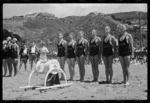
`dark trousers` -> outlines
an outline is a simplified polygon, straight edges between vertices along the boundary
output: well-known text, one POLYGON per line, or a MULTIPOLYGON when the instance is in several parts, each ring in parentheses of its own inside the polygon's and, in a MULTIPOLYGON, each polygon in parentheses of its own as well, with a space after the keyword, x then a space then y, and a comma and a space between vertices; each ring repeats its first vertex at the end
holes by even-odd
POLYGON ((51 72, 48 76, 48 78, 46 82, 46 86, 51 86, 55 84, 60 84, 58 72, 57 74, 52 74, 51 72))

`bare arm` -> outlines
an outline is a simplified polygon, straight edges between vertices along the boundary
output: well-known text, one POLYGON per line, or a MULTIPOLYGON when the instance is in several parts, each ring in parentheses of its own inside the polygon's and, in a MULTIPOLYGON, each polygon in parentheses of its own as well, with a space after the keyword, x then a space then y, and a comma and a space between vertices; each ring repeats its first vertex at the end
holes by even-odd
POLYGON ((77 52, 77 42, 76 41, 74 45, 75 55, 77 52))
POLYGON ((129 42, 131 46, 131 50, 132 56, 134 55, 134 51, 133 44, 133 38, 131 34, 127 34, 129 35, 129 42))
POLYGON ((88 42, 85 38, 84 46, 85 44, 85 54, 87 58, 88 52, 88 42))
POLYGON ((18 44, 17 46, 17 53, 19 59, 20 50, 18 44))
POLYGON ((4 51, 6 49, 6 45, 4 45, 3 48, 4 51))
POLYGON ((64 45, 65 49, 65 57, 67 57, 67 44, 66 40, 64 45))
POLYGON ((116 57, 117 51, 118 41, 117 40, 113 35, 111 40, 113 44, 114 48, 114 54, 116 57))
POLYGON ((88 46, 88 57, 90 57, 90 43, 91 41, 89 39, 88 46))
POLYGON ((46 48, 46 52, 48 55, 49 52, 48 48, 46 48))
POLYGON ((98 40, 99 38, 99 54, 100 58, 99 58, 101 61, 102 53, 102 40, 99 36, 98 40))

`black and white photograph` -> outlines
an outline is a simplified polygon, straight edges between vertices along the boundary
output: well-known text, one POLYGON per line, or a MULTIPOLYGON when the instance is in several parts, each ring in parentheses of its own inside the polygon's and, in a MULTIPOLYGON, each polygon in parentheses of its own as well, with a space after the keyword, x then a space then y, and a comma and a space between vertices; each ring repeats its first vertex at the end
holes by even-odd
POLYGON ((147 16, 148 8, 146 3, 101 3, 56 3, 27 3, 25 4, 21 3, 19 4, 3 3, 2 32, 2 46, 1 50, 2 66, 2 99, 5 100, 148 100, 148 65, 147 61, 148 45, 147 29, 148 20, 147 16))

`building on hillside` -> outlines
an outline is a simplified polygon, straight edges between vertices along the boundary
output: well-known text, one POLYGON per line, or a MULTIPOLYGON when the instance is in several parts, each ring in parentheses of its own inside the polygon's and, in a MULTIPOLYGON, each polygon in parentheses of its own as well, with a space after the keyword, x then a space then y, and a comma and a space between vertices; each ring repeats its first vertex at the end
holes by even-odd
POLYGON ((146 31, 147 31, 147 25, 143 25, 142 27, 141 25, 141 30, 146 31))

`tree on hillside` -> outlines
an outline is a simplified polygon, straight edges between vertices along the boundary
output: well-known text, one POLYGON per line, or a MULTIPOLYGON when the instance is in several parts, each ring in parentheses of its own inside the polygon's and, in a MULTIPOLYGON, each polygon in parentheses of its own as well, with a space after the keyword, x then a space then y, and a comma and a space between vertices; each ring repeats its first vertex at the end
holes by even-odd
POLYGON ((8 37, 15 38, 19 41, 22 42, 24 40, 17 34, 15 34, 12 32, 7 31, 9 30, 3 29, 3 33, 2 37, 3 35, 3 40, 4 40, 8 37))

